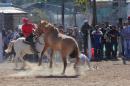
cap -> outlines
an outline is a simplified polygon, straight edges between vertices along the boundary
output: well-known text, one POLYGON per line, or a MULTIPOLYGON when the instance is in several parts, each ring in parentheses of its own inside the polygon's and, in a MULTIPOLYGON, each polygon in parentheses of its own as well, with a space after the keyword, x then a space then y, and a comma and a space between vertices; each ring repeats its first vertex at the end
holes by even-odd
POLYGON ((27 23, 29 20, 28 18, 24 17, 23 16, 22 21, 23 23, 27 23))

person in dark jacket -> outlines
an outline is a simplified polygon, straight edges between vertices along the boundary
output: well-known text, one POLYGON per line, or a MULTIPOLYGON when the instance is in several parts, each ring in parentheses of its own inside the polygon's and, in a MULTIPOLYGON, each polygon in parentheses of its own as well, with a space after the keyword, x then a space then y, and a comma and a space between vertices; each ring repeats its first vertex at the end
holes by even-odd
POLYGON ((109 35, 111 42, 111 47, 112 55, 112 59, 117 59, 117 52, 118 44, 118 40, 120 35, 118 29, 117 31, 116 26, 112 26, 111 29, 108 34, 109 34, 109 35))
POLYGON ((89 25, 87 20, 85 20, 81 28, 81 31, 83 35, 83 41, 84 49, 84 53, 87 54, 88 42, 88 30, 90 29, 90 25, 89 25))

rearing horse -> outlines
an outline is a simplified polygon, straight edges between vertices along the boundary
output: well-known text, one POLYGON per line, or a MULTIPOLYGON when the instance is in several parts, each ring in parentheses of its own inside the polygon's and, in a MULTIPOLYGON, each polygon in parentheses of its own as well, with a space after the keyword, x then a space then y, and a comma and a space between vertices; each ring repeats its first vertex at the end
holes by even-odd
MULTIPOLYGON (((64 67, 63 70, 62 74, 64 74, 66 69, 67 63, 67 57, 70 56, 72 58, 76 58, 76 61, 74 65, 74 69, 76 68, 79 62, 79 49, 78 44, 75 39, 69 36, 63 34, 59 32, 58 28, 57 28, 53 25, 46 21, 42 20, 35 32, 36 35, 39 36, 43 33, 44 33, 44 37, 45 45, 41 54, 41 57, 47 49, 50 48, 52 49, 50 60, 50 68, 52 68, 52 57, 54 52, 56 51, 60 51, 63 62, 64 67)), ((42 60, 41 62, 42 58, 40 58, 39 61, 39 65, 40 67, 42 60)))

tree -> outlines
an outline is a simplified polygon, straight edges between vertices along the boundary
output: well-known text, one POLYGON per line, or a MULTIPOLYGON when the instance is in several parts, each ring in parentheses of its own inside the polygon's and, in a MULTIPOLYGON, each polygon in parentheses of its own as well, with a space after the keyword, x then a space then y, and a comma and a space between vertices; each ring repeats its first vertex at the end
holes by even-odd
POLYGON ((76 3, 79 5, 81 5, 81 8, 83 12, 87 13, 87 8, 89 7, 90 10, 91 8, 92 6, 93 16, 92 24, 94 27, 97 23, 97 18, 96 5, 96 0, 90 1, 92 0, 76 0, 76 3))
POLYGON ((96 5, 96 0, 93 0, 93 7, 92 5, 93 11, 93 19, 92 24, 94 27, 97 23, 97 18, 96 5))
POLYGON ((42 19, 46 19, 44 20, 48 19, 48 16, 44 13, 46 12, 40 9, 37 8, 32 10, 31 10, 30 14, 31 13, 28 17, 32 20, 33 20, 33 22, 37 23, 42 19))
POLYGON ((64 4, 65 0, 62 0, 62 5, 61 3, 62 8, 61 12, 62 16, 62 25, 64 28, 64 8, 65 10, 64 4))

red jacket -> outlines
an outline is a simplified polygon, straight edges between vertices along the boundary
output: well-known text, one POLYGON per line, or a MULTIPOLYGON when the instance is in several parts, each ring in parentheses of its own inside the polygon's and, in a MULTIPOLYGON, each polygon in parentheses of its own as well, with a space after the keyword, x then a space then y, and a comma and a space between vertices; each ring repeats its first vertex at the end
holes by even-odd
POLYGON ((33 31, 34 27, 34 25, 32 24, 23 24, 22 27, 22 32, 25 38, 30 36, 33 31))

